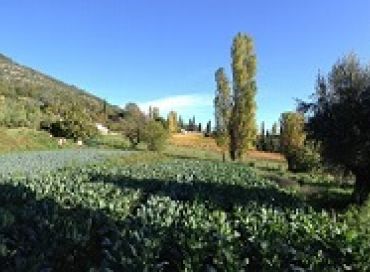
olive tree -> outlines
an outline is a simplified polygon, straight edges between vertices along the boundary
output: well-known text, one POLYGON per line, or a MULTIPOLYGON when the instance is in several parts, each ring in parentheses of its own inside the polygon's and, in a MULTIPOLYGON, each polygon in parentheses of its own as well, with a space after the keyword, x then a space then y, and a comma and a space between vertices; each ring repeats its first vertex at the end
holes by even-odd
POLYGON ((317 82, 316 90, 310 102, 300 102, 300 109, 307 113, 307 124, 308 136, 321 142, 322 146, 322 154, 325 159, 335 165, 339 165, 350 171, 355 175, 356 179, 353 195, 354 201, 360 204, 366 200, 370 191, 370 67, 361 65, 358 59, 355 55, 350 55, 341 59, 333 66, 331 71, 327 77, 319 75, 317 82))

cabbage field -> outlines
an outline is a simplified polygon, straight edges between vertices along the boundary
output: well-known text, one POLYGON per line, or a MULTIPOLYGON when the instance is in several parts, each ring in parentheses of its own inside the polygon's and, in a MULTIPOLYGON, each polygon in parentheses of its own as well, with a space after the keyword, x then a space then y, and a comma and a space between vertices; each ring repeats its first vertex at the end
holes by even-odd
POLYGON ((67 166, 87 164, 102 161, 109 157, 122 155, 128 153, 127 151, 99 150, 89 149, 71 150, 49 151, 38 151, 22 152, 5 154, 0 156, 0 176, 10 175, 23 174, 31 175, 33 174, 38 175, 43 172, 56 170, 67 166))
MULTIPOLYGON (((273 183, 257 176, 253 170, 244 165, 238 164, 182 159, 163 160, 153 163, 126 164, 102 159, 105 155, 92 152, 72 157, 84 158, 70 166, 62 153, 38 157, 34 154, 26 155, 24 161, 18 155, 13 161, 18 169, 35 167, 31 175, 9 172, 10 164, 6 167, 1 166, 1 170, 7 173, 0 181, 0 271, 315 271, 369 271, 369 238, 366 233, 355 231, 343 217, 313 210, 292 192, 282 190, 273 183), (48 165, 43 169, 36 165, 48 165), (60 158, 63 163, 54 162, 60 158)), ((1 162, 8 163, 2 157, 1 162)))

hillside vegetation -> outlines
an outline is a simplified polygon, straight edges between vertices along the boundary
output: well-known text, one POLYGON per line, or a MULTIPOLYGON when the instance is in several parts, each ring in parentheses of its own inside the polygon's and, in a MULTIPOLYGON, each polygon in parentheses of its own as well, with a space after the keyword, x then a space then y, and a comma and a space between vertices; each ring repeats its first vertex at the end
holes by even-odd
POLYGON ((1 109, 0 118, 0 126, 17 127, 17 126, 38 127, 40 121, 46 119, 47 112, 46 108, 50 106, 67 107, 72 104, 76 104, 86 112, 94 122, 105 121, 107 116, 116 115, 120 110, 117 106, 113 106, 107 103, 102 99, 91 94, 72 85, 69 85, 37 71, 17 63, 5 56, 0 54, 0 105, 1 109))

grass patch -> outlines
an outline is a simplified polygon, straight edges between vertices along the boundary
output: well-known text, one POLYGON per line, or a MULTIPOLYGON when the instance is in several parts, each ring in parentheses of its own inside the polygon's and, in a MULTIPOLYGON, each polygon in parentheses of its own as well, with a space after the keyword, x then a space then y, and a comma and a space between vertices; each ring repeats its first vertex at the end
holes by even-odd
POLYGON ((86 141, 86 145, 90 146, 88 147, 107 149, 115 149, 126 150, 130 149, 130 143, 128 139, 121 135, 99 135, 97 136, 92 138, 86 141))
MULTIPOLYGON (((17 151, 42 150, 49 150, 58 149, 57 139, 50 137, 49 133, 42 131, 38 131, 33 129, 25 128, 7 129, 9 128, 0 128, 0 153, 12 152, 17 151)), ((64 148, 69 148, 75 145, 72 143, 74 142, 68 141, 64 148)))

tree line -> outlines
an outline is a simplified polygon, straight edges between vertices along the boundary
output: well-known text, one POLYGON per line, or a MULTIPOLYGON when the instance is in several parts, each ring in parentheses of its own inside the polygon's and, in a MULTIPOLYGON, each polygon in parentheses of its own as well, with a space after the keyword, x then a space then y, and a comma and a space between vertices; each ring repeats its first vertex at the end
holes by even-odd
POLYGON ((228 78, 223 67, 218 69, 215 74, 216 90, 214 102, 215 114, 215 135, 216 141, 223 151, 223 160, 228 152, 231 160, 241 160, 248 151, 255 149, 281 152, 286 156, 289 169, 293 171, 304 171, 320 166, 351 172, 356 178, 353 199, 358 203, 362 203, 367 199, 370 192, 370 66, 361 64, 357 56, 353 54, 346 56, 333 65, 332 70, 325 76, 319 73, 315 89, 310 101, 299 101, 296 111, 282 113, 280 119, 280 129, 278 133, 276 122, 270 132, 265 130, 264 122, 258 135, 256 121, 256 57, 252 38, 246 34, 238 33, 232 42, 231 52, 232 83, 228 78))

